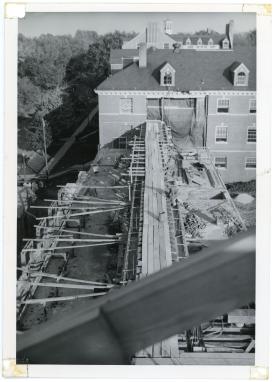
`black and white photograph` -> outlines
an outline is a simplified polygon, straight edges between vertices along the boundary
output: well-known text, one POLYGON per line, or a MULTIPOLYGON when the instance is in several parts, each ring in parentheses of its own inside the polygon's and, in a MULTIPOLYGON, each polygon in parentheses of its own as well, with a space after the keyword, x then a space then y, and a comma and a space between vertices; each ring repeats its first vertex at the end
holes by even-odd
POLYGON ((172 6, 169 12, 32 12, 18 19, 17 50, 17 169, 16 288, 16 365, 129 365, 133 367, 146 365, 239 366, 254 366, 257 349, 256 296, 256 228, 257 112, 257 17, 255 12, 173 12, 172 6))

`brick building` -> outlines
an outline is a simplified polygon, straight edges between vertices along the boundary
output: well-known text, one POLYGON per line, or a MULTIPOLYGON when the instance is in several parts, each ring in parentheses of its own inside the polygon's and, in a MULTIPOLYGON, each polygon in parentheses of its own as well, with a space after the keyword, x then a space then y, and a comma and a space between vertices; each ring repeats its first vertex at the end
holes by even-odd
POLYGON ((163 31, 154 24, 150 24, 145 31, 123 45, 123 49, 112 51, 110 57, 112 74, 97 87, 99 111, 100 146, 113 142, 124 145, 123 133, 138 126, 148 119, 161 119, 171 126, 175 139, 181 147, 207 146, 225 182, 246 181, 256 177, 256 47, 241 46, 233 48, 233 21, 226 26, 226 33, 220 41, 216 41, 209 35, 195 45, 194 37, 190 38, 192 43, 192 48, 186 49, 186 41, 176 40, 172 33, 171 26, 166 20, 163 31), (213 41, 217 48, 207 48, 209 39, 213 41), (173 40, 168 49, 165 45, 169 39, 173 40))

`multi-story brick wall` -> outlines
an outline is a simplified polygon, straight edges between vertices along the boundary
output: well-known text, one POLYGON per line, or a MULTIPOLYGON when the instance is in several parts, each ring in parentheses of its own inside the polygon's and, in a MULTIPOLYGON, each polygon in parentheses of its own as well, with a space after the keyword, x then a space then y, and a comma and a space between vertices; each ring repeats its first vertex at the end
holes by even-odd
POLYGON ((99 95, 99 122, 100 146, 104 146, 105 144, 109 143, 114 139, 119 137, 127 131, 143 123, 146 119, 147 112, 146 111, 146 97, 141 95, 130 96, 112 95, 99 95))
POLYGON ((246 181, 256 177, 256 170, 253 164, 253 158, 256 158, 256 123, 255 96, 243 95, 236 95, 232 96, 208 96, 207 134, 206 145, 211 151, 214 161, 216 160, 220 169, 220 172, 225 182, 242 181, 246 181), (226 158, 223 165, 222 158, 226 158))
MULTIPOLYGON (((207 101, 207 128, 205 145, 209 148, 214 162, 216 161, 222 177, 226 183, 238 181, 247 181, 256 178, 256 121, 255 96, 243 95, 217 96, 209 95, 207 101), (223 100, 220 105, 218 100, 223 100)), ((128 95, 125 91, 125 96, 119 95, 99 95, 99 115, 100 137, 100 145, 103 146, 122 136, 127 131, 145 122, 147 118, 147 103, 145 95, 128 95)))

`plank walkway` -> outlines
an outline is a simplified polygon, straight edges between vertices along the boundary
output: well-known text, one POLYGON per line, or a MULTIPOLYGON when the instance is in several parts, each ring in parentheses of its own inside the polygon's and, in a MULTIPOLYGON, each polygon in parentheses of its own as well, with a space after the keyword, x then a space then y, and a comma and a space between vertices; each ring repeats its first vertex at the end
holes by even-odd
MULTIPOLYGON (((172 263, 172 257, 169 230, 164 178, 164 173, 162 163, 161 153, 159 143, 159 122, 147 122, 146 128, 145 145, 146 158, 145 163, 145 176, 143 230, 142 247, 142 277, 145 277, 171 265, 172 263)), ((178 343, 177 336, 174 336, 169 339, 153 345, 141 352, 136 356, 163 357, 178 357, 178 343)))
POLYGON ((146 171, 144 197, 144 212, 143 229, 142 252, 142 275, 145 276, 156 272, 172 264, 172 260, 167 212, 164 178, 161 155, 159 145, 159 124, 156 122, 147 122, 145 145, 146 151, 146 161, 145 165, 146 171))

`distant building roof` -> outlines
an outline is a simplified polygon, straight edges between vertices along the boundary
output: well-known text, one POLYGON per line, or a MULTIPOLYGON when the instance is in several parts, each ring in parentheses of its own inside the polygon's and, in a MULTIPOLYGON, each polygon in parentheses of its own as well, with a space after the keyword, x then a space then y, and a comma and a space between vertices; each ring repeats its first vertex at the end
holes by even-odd
POLYGON ((111 49, 110 54, 110 63, 113 64, 117 64, 122 62, 122 58, 127 59, 135 57, 138 57, 139 54, 138 49, 111 49))
POLYGON ((182 42, 182 36, 179 34, 169 34, 169 38, 170 37, 176 41, 178 42, 182 42))
POLYGON ((199 39, 201 39, 203 45, 207 45, 209 40, 211 39, 213 40, 213 44, 216 45, 220 44, 223 39, 224 39, 225 35, 221 36, 216 34, 209 34, 207 35, 195 35, 184 38, 183 43, 185 44, 187 39, 189 38, 191 40, 191 44, 193 45, 197 45, 198 38, 199 39))
POLYGON ((140 69, 137 63, 133 63, 123 70, 111 75, 98 86, 97 90, 162 90, 165 88, 160 85, 160 70, 167 61, 175 68, 175 85, 172 89, 181 91, 204 90, 235 90, 239 88, 233 85, 231 73, 232 64, 236 62, 242 62, 250 70, 249 77, 248 86, 243 86, 238 89, 243 90, 256 90, 256 49, 253 47, 240 47, 232 51, 211 51, 179 50, 178 54, 170 50, 148 50, 147 67, 140 69))

